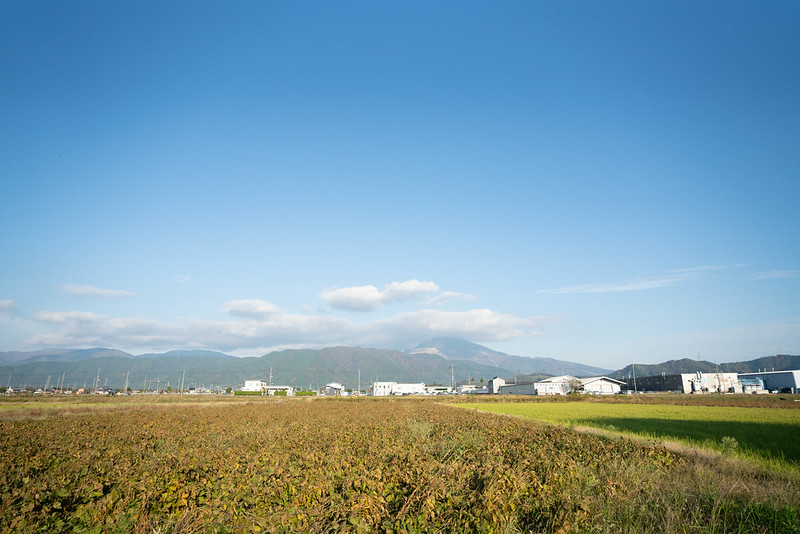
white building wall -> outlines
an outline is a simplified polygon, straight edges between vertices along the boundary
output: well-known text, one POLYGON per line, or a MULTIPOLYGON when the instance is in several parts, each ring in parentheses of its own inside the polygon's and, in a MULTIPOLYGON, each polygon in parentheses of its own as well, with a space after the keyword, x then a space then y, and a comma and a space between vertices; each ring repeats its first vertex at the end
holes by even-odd
POLYGON ((261 391, 267 387, 267 383, 262 380, 245 380, 244 385, 241 391, 250 391, 254 392, 257 391, 261 391))
POLYGON ((792 388, 795 392, 800 391, 800 370, 788 370, 786 371, 774 371, 755 373, 743 373, 738 376, 745 378, 760 378, 764 383, 764 387, 768 390, 776 389, 780 390, 784 388, 792 388))
POLYGON ((276 392, 280 392, 285 391, 287 396, 294 396, 295 394, 294 388, 291 386, 276 386, 266 386, 265 388, 267 395, 274 396, 276 392))
POLYGON ((565 382, 538 382, 534 384, 537 395, 567 395, 570 391, 570 386, 565 382))
POLYGON ((500 388, 505 385, 505 381, 503 378, 495 377, 488 381, 488 389, 490 394, 496 394, 500 392, 500 388))
POLYGON ((621 384, 616 381, 614 381, 604 378, 600 378, 598 379, 588 379, 583 382, 583 392, 591 394, 596 394, 611 395, 619 393, 621 390, 621 384))
POLYGON ((684 393, 720 392, 725 393, 731 391, 738 393, 743 392, 740 384, 737 373, 706 373, 698 372, 696 373, 684 373, 680 375, 684 393))
POLYGON ((399 383, 393 385, 391 389, 391 395, 425 395, 426 393, 425 383, 399 383))
POLYGON ((395 382, 373 382, 372 387, 372 396, 387 396, 391 395, 393 385, 394 386, 398 384, 395 382))

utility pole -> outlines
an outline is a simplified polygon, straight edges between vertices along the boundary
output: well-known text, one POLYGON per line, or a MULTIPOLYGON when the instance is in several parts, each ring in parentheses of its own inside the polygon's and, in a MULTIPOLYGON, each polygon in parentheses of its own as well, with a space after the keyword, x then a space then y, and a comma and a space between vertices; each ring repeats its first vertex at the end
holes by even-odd
POLYGON ((129 384, 129 376, 130 372, 129 370, 126 374, 126 377, 123 390, 123 394, 127 393, 128 388, 129 384))
POLYGON ((273 369, 274 368, 270 367, 269 376, 269 385, 270 389, 272 385, 273 372, 273 369))
POLYGON ((455 389, 454 370, 454 365, 451 364, 450 366, 451 374, 451 389, 455 389))
POLYGON ((94 393, 96 393, 99 385, 99 382, 100 368, 98 368, 95 382, 94 387, 94 393))
POLYGON ((634 391, 637 392, 636 380, 635 369, 635 364, 632 364, 633 376, 634 387, 634 391))
POLYGON ((361 391, 361 387, 360 384, 361 372, 359 368, 358 373, 358 392, 360 395, 361 391))
POLYGON ((185 377, 186 369, 184 369, 181 381, 181 391, 180 395, 183 395, 183 391, 184 387, 185 377))
POLYGON ((145 373, 144 377, 143 392, 146 393, 147 389, 147 374, 145 373))
POLYGON ((65 376, 65 370, 62 374, 62 378, 60 383, 59 392, 59 393, 63 393, 63 388, 65 376))

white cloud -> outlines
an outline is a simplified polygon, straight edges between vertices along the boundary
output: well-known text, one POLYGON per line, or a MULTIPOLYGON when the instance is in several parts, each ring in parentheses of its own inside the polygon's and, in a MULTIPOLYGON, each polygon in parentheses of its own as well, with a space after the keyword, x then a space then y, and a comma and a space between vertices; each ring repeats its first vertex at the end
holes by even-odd
POLYGON ((758 273, 753 278, 754 280, 771 279, 777 279, 792 278, 800 276, 800 270, 775 270, 758 273))
POLYGON ((439 288, 434 282, 424 282, 414 279, 403 282, 392 282, 386 285, 386 289, 383 293, 383 298, 388 302, 408 300, 419 298, 425 295, 438 292, 439 288))
POLYGON ((249 318, 264 318, 273 314, 283 312, 279 307, 267 301, 255 299, 245 299, 243 300, 232 300, 226 303, 223 308, 224 312, 235 316, 249 318))
POLYGON ((185 326, 164 324, 154 320, 142 318, 118 317, 114 318, 90 312, 72 311, 67 312, 47 311, 39 311, 34 316, 37 320, 58 325, 60 330, 37 335, 27 343, 32 346, 66 346, 70 347, 87 346, 116 347, 171 347, 177 342, 179 347, 195 347, 194 342, 185 326))
POLYGON ((112 289, 106 289, 88 285, 64 284, 61 287, 63 292, 71 295, 108 298, 116 298, 132 296, 135 294, 126 290, 112 289))
POLYGON ((382 294, 374 285, 365 286, 351 287, 338 289, 326 290, 320 293, 320 298, 326 302, 334 308, 355 311, 366 311, 376 309, 383 306, 382 298, 382 294))
POLYGON ((570 286, 552 289, 540 290, 536 293, 549 294, 576 294, 638 291, 671 286, 697 278, 703 272, 713 270, 721 270, 729 267, 723 266, 703 266, 699 267, 672 270, 658 276, 642 276, 627 280, 608 283, 599 283, 570 286))
POLYGON ((176 274, 178 275, 173 275, 173 278, 177 283, 182 284, 186 283, 190 281, 191 281, 192 277, 191 275, 183 274, 176 274))
POLYGON ((392 282, 385 285, 384 291, 378 290, 374 285, 348 287, 344 288, 325 290, 320 293, 320 298, 334 308, 353 311, 367 311, 380 308, 391 302, 395 302, 418 299, 426 295, 438 292, 439 288, 434 282, 425 282, 414 279, 403 282, 392 282))
POLYGON ((13 300, 9 299, 0 299, 0 316, 10 316, 14 314, 15 308, 13 300))
POLYGON ((64 324, 71 323, 91 323, 96 321, 103 317, 103 316, 90 312, 72 311, 67 312, 47 311, 39 311, 34 316, 37 320, 45 322, 64 324))
POLYGON ((405 313, 373 322, 371 335, 382 337, 387 343, 395 343, 410 339, 424 339, 429 337, 448 336, 480 340, 505 340, 518 337, 540 334, 539 329, 545 321, 545 317, 524 318, 487 309, 475 309, 464 311, 446 311, 427 309, 405 313))

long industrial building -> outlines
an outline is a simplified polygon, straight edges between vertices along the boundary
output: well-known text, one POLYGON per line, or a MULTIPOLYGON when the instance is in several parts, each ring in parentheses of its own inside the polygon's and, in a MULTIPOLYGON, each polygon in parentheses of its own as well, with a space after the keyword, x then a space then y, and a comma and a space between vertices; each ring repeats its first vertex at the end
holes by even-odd
POLYGON ((686 393, 702 393, 707 392, 730 393, 743 393, 738 373, 709 373, 695 372, 697 373, 666 374, 627 379, 626 383, 627 389, 638 391, 676 391, 686 393))
POLYGON ((739 379, 760 379, 763 383, 764 390, 791 393, 795 393, 800 392, 800 370, 788 370, 786 371, 768 371, 752 373, 739 373, 739 379))

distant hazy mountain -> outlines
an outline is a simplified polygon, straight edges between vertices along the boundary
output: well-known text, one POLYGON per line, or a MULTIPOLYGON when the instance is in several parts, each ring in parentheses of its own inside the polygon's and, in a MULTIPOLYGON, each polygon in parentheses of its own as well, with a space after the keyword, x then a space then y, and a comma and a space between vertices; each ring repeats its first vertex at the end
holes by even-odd
POLYGON ((339 382, 352 389, 357 389, 359 382, 363 390, 373 381, 417 382, 450 384, 452 377, 456 382, 488 380, 494 376, 512 376, 514 371, 464 360, 449 359, 433 354, 410 354, 398 351, 351 347, 333 347, 317 350, 287 350, 271 353, 258 358, 232 358, 226 355, 187 356, 185 350, 183 355, 172 354, 148 357, 114 357, 104 357, 72 361, 55 361, 17 362, 0 366, 0 372, 7 377, 13 387, 54 385, 62 376, 67 387, 92 387, 99 373, 99 384, 121 389, 127 383, 133 389, 177 388, 182 380, 187 388, 193 386, 240 388, 247 379, 272 379, 272 383, 307 388, 316 388, 332 381, 339 382))
POLYGON ((173 350, 163 353, 149 353, 137 355, 134 357, 141 358, 173 357, 207 357, 230 358, 237 358, 234 356, 215 351, 194 349, 192 350, 173 350))
POLYGON ((130 358, 133 356, 126 352, 114 349, 100 348, 92 348, 88 349, 53 349, 25 352, 0 353, 0 360, 10 363, 56 362, 71 362, 89 359, 112 357, 125 358, 130 358), (14 359, 7 359, 3 356, 9 354, 14 355, 14 359))
POLYGON ((718 365, 707 361, 699 361, 685 358, 678 360, 672 360, 657 364, 631 364, 609 375, 613 378, 628 378, 634 374, 639 377, 667 374, 693 373, 698 371, 706 373, 711 372, 715 372, 719 367, 718 365))
POLYGON ((5 363, 11 363, 28 359, 35 357, 61 354, 66 352, 70 352, 71 349, 42 349, 44 350, 28 351, 12 351, 4 352, 0 351, 0 364, 5 363))
POLYGON ((557 375, 566 374, 581 377, 600 375, 611 373, 611 370, 577 363, 549 358, 528 357, 509 355, 463 339, 448 337, 439 337, 419 345, 409 352, 413 354, 434 354, 449 359, 460 359, 511 370, 512 373, 557 375))
MULTIPOLYGON (((456 382, 488 380, 495 376, 509 378, 515 375, 555 375, 564 373, 579 376, 605 374, 606 370, 553 359, 512 356, 457 338, 439 338, 423 344, 409 352, 353 347, 276 351, 257 358, 237 358, 211 351, 179 350, 157 355, 132 356, 126 352, 109 349, 56 349, 26 353, 0 353, 0 356, 25 359, 0 364, 0 385, 39 387, 54 385, 63 378, 66 387, 93 386, 99 374, 99 384, 120 389, 127 383, 132 389, 178 388, 182 380, 187 388, 194 386, 240 388, 247 379, 272 379, 272 383, 305 388, 323 386, 332 380, 354 390, 360 384, 363 390, 373 381, 417 382, 450 384, 452 377, 456 382)), ((717 364, 686 359, 654 365, 636 365, 636 376, 703 371, 746 372, 761 369, 800 369, 800 356, 778 355, 745 362, 717 364)), ((630 366, 615 372, 613 376, 625 378, 631 370, 630 366)))
POLYGON ((774 356, 769 356, 743 362, 732 362, 720 364, 720 367, 726 372, 756 372, 766 370, 774 371, 791 370, 796 370, 800 369, 800 355, 793 355, 779 354, 774 356))
POLYGON ((494 366, 466 360, 449 360, 440 355, 423 353, 413 354, 398 351, 355 347, 332 347, 318 350, 303 349, 274 352, 260 358, 264 365, 272 368, 273 382, 280 380, 290 385, 311 386, 323 385, 329 381, 341 382, 349 387, 357 386, 360 374, 362 390, 372 381, 418 382, 450 384, 452 377, 457 383, 471 379, 478 381, 482 378, 486 381, 499 374, 508 375, 511 371, 494 366))
POLYGON ((0 374, 4 377, 0 382, 4 387, 9 381, 12 387, 42 387, 49 382, 51 386, 63 378, 64 387, 92 387, 99 374, 99 385, 122 389, 126 382, 133 389, 144 389, 146 380, 148 390, 170 386, 176 390, 183 379, 187 388, 201 385, 240 386, 243 380, 262 373, 256 358, 174 357, 137 358, 131 357, 105 357, 71 361, 45 361, 7 364, 0 366, 0 374))
MULTIPOLYGON (((641 377, 659 375, 663 373, 668 374, 693 373, 699 371, 704 373, 723 372, 733 372, 737 373, 756 372, 762 370, 779 371, 800 369, 800 356, 792 355, 775 355, 742 362, 729 362, 718 364, 706 361, 700 361, 689 359, 673 360, 657 364, 635 364, 635 375, 641 377)), ((617 378, 626 378, 633 375, 634 365, 632 364, 614 372, 611 376, 617 378)))
MULTIPOLYGON (((90 359, 114 357, 121 358, 133 358, 134 356, 126 352, 120 350, 104 348, 92 348, 88 349, 47 349, 25 352, 21 351, 5 352, 0 352, 0 364, 7 363, 61 362, 78 361, 90 359)), ((149 353, 135 356, 137 358, 181 357, 202 358, 210 357, 223 358, 235 358, 235 356, 208 350, 173 350, 165 353, 149 353)))

